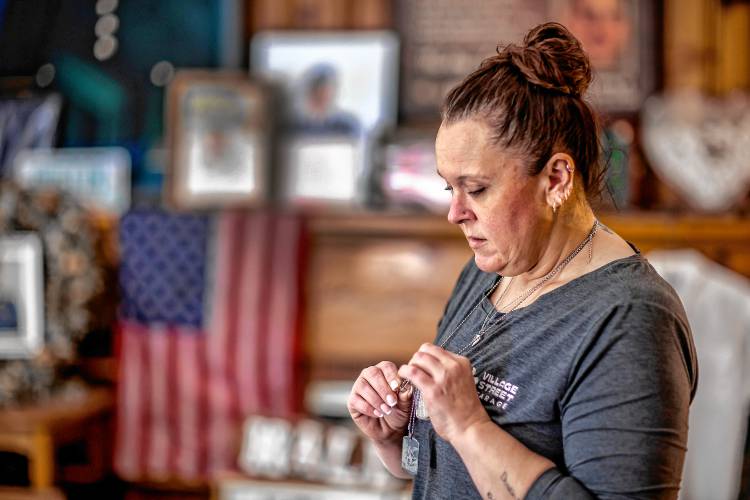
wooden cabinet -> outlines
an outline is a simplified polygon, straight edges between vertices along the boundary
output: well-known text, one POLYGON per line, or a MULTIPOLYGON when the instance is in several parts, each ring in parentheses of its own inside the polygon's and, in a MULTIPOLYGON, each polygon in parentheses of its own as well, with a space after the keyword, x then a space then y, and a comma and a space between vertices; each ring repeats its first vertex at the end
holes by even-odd
MULTIPOLYGON (((406 361, 422 342, 431 341, 447 299, 461 269, 472 254, 461 232, 441 217, 425 216, 350 215, 317 217, 310 221, 311 232, 305 302, 305 357, 308 376, 313 380, 340 378, 353 379, 362 368, 385 359, 398 363, 406 361)), ((646 253, 656 249, 694 248, 720 263, 750 278, 750 220, 731 217, 724 218, 652 214, 604 215, 602 221, 646 253)))

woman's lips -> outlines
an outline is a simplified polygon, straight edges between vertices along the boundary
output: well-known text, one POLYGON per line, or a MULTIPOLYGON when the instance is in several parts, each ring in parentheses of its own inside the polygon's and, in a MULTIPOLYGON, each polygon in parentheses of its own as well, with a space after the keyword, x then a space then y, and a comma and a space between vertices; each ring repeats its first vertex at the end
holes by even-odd
POLYGON ((469 236, 467 239, 470 247, 473 248, 477 248, 483 245, 486 241, 486 239, 473 237, 469 236))

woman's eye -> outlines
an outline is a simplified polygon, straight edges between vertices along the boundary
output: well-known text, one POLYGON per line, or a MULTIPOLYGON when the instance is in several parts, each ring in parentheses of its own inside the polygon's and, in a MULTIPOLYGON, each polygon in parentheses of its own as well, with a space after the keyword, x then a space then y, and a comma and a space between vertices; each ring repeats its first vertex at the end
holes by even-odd
POLYGON ((480 194, 485 191, 485 188, 483 187, 468 192, 470 195, 475 196, 480 194))
POLYGON ((446 185, 444 189, 446 191, 452 192, 453 190, 453 189, 450 185, 446 185))

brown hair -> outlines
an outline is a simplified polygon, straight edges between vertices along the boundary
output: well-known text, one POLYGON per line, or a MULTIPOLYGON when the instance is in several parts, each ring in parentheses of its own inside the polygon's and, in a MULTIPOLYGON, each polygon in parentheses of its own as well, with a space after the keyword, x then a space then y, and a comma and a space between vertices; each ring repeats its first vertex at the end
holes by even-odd
POLYGON ((528 175, 538 175, 554 152, 565 152, 573 158, 583 178, 583 186, 586 194, 599 194, 602 175, 598 125, 593 111, 582 97, 592 80, 589 60, 580 43, 564 26, 558 23, 545 23, 530 30, 525 37, 522 46, 511 44, 497 49, 497 54, 484 60, 479 67, 448 93, 443 104, 442 118, 447 124, 474 117, 481 119, 492 129, 494 142, 506 148, 514 149, 528 160, 528 175))

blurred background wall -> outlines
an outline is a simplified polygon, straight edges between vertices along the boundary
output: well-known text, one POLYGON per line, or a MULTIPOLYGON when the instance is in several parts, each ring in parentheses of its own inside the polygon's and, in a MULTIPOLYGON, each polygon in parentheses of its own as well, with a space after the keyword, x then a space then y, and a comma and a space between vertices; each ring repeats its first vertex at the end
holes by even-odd
POLYGON ((702 381, 694 405, 682 496, 691 499, 750 498, 750 446, 747 436, 750 397, 750 2, 739 0, 356 0, 0 0, 0 498, 289 498, 403 498, 409 485, 389 477, 349 424, 344 402, 359 370, 384 359, 403 364, 423 341, 430 341, 458 272, 471 254, 460 231, 445 221, 448 200, 435 170, 433 145, 442 96, 500 44, 519 41, 529 28, 548 19, 563 22, 580 38, 597 72, 588 97, 599 114, 607 173, 605 194, 596 204, 601 219, 647 254, 682 296, 696 336, 702 381))

